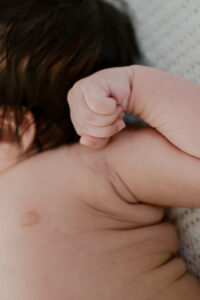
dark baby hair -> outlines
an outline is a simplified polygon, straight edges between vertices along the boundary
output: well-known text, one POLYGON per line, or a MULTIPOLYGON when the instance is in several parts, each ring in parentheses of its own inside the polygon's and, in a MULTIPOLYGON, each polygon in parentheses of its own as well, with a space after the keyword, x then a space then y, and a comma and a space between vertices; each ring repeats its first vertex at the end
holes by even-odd
POLYGON ((0 101, 0 108, 4 117, 12 110, 16 124, 15 137, 19 141, 19 127, 26 111, 31 111, 34 115, 37 132, 36 133, 35 146, 42 150, 77 141, 78 137, 74 129, 70 119, 69 109, 66 100, 67 93, 74 83, 98 70, 110 67, 124 66, 133 64, 140 55, 132 25, 124 5, 119 9, 101 0, 38 0, 0 1, 0 101))

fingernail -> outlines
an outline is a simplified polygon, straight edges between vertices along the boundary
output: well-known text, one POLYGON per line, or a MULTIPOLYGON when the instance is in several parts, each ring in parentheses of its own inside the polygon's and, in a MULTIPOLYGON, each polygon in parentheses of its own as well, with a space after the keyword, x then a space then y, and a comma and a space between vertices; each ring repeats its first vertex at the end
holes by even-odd
POLYGON ((123 120, 119 120, 118 123, 118 132, 124 129, 126 126, 125 122, 123 120))
POLYGON ((84 145, 88 145, 87 138, 85 136, 81 136, 80 140, 80 144, 84 145))

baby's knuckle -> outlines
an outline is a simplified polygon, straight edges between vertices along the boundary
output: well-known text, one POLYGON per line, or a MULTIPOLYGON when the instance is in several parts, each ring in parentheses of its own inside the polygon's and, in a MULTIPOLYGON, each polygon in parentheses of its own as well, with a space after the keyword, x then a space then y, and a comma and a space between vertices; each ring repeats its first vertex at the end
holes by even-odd
POLYGON ((87 82, 86 78, 82 78, 84 79, 81 79, 75 83, 74 87, 77 89, 79 89, 83 90, 87 83, 87 82))
POLYGON ((110 130, 111 130, 112 135, 116 133, 118 129, 118 127, 116 123, 112 126, 111 126, 110 130))
POLYGON ((89 122, 95 123, 96 119, 96 117, 91 113, 86 113, 84 118, 85 118, 86 121, 89 122))
POLYGON ((91 103, 91 107, 93 111, 98 112, 104 110, 105 110, 106 107, 105 106, 102 102, 98 101, 92 101, 91 103))
POLYGON ((85 124, 83 123, 79 125, 79 129, 82 134, 85 133, 89 132, 88 131, 88 126, 85 124))
POLYGON ((72 89, 75 90, 80 88, 81 84, 81 80, 80 80, 76 82, 75 82, 72 89))
POLYGON ((109 127, 108 129, 107 127, 106 133, 106 137, 111 137, 115 132, 116 131, 112 128, 114 127, 109 127))

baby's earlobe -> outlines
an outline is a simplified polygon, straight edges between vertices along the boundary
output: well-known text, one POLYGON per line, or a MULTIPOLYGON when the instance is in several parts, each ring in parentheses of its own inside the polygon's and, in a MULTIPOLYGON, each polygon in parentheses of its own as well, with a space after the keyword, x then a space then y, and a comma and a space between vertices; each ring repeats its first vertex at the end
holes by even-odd
POLYGON ((18 129, 18 138, 16 132, 16 124, 14 114, 12 111, 8 111, 4 117, 2 113, 0 113, 1 130, 0 131, 1 134, 0 139, 0 162, 1 160, 0 169, 0 174, 6 171, 17 163, 26 154, 33 144, 35 137, 36 130, 33 116, 31 112, 27 112, 24 117, 18 129))
POLYGON ((36 130, 36 128, 33 114, 29 111, 25 113, 21 122, 18 126, 18 129, 17 127, 14 112, 11 110, 7 112, 6 113, 4 117, 2 112, 0 115, 1 129, 0 142, 2 147, 3 144, 5 146, 2 148, 14 147, 15 145, 19 147, 20 144, 20 150, 21 154, 24 154, 29 148, 32 145, 35 138, 36 130))
POLYGON ((29 110, 24 116, 22 121, 20 125, 19 132, 20 137, 21 151, 24 153, 28 152, 28 151, 33 144, 36 134, 36 127, 34 117, 33 115, 29 110))

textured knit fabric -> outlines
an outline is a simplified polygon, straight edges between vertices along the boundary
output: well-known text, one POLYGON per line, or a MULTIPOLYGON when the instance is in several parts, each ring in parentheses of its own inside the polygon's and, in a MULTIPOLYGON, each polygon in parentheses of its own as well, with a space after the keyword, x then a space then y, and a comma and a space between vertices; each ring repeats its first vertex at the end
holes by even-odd
POLYGON ((140 46, 148 64, 183 77, 189 79, 200 82, 200 0, 169 0, 165 1, 161 0, 127 0, 131 7, 134 14, 133 19, 136 29, 140 46))
MULTIPOLYGON (((127 0, 133 11, 133 19, 140 47, 147 63, 157 68, 200 83, 200 0, 194 0, 127 0)), ((185 261, 190 272, 200 280, 200 209, 171 208, 168 213, 169 217, 176 225, 179 235, 179 248, 180 255, 185 261)))

